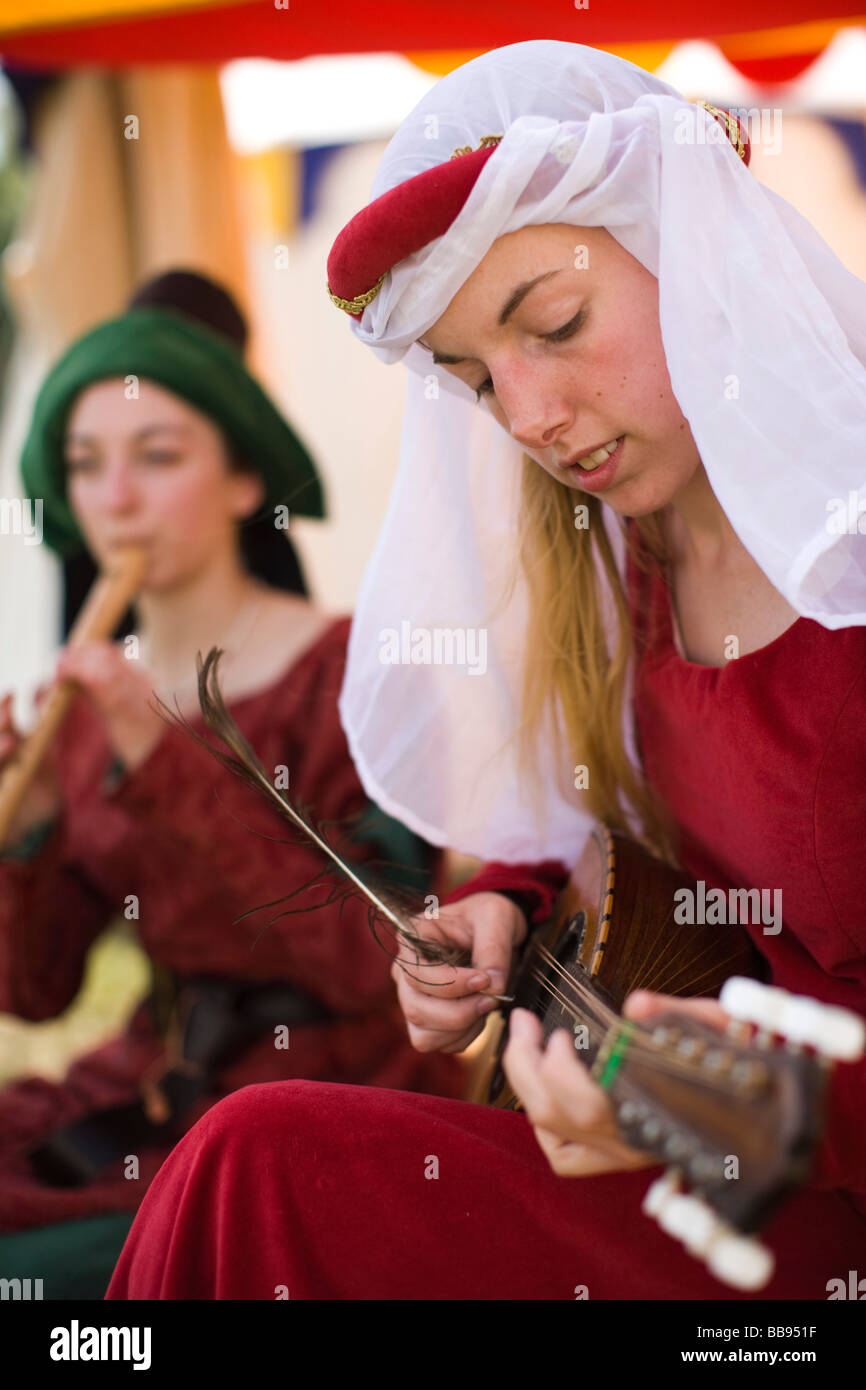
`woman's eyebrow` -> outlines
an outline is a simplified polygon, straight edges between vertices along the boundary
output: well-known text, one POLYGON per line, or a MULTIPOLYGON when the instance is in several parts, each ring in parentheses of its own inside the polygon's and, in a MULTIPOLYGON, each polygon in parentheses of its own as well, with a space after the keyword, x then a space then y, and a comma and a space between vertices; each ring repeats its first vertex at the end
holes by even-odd
MULTIPOLYGON (((182 436, 188 434, 188 428, 185 424, 164 422, 142 427, 136 431, 133 437, 138 440, 144 439, 149 435, 165 431, 173 431, 182 436)), ((70 431, 65 437, 64 443, 68 445, 78 443, 90 443, 99 440, 99 435, 91 435, 82 432, 70 431)))
POLYGON ((516 287, 506 304, 500 313, 498 322, 500 326, 503 325, 529 292, 533 288, 538 284, 549 279, 555 275, 561 273, 561 268, 545 272, 531 280, 516 287))
POLYGON ((158 433, 165 431, 175 432, 182 436, 188 434, 189 430, 187 425, 179 423, 173 423, 165 422, 143 427, 137 431, 134 437, 138 439, 144 438, 151 434, 158 433))
MULTIPOLYGON (((560 273, 562 268, 545 272, 534 278, 515 287, 499 314, 498 322, 500 326, 504 325, 510 316, 517 308, 528 293, 538 284, 549 279, 553 276, 560 273)), ((433 364, 453 365, 469 359, 462 357, 439 353, 433 351, 433 364)), ((419 340, 420 345, 430 350, 427 344, 419 340)))

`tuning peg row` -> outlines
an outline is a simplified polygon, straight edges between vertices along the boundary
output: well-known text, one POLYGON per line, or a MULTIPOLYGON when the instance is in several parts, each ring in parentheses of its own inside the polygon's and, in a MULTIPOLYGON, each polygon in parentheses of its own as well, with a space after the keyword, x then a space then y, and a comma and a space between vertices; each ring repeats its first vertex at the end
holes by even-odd
POLYGON ((737 1022, 754 1024, 766 1034, 779 1034, 796 1046, 809 1046, 832 1060, 855 1060, 862 1056, 866 1045, 866 1027, 862 1018, 847 1009, 827 1005, 806 996, 794 995, 776 987, 768 986, 746 977, 735 976, 725 982, 718 1000, 727 1013, 737 1022))
POLYGON ((754 1290, 764 1287, 772 1276, 775 1258, 768 1249, 755 1239, 739 1234, 702 1199, 681 1191, 681 1170, 670 1168, 649 1187, 643 1203, 644 1213, 655 1219, 664 1231, 680 1241, 690 1253, 704 1260, 711 1273, 728 1285, 745 1290, 754 1290))

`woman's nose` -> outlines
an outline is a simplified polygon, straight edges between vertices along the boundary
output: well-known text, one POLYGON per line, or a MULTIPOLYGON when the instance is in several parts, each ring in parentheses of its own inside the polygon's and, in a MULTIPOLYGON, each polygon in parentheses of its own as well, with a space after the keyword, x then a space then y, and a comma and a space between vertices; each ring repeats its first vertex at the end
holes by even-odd
POLYGON ((515 440, 528 450, 542 450, 550 447, 567 428, 569 421, 568 413, 562 405, 554 399, 537 397, 533 399, 522 397, 511 414, 505 407, 509 422, 510 432, 515 440))
POLYGON ((560 394, 547 383, 533 381, 530 375, 524 372, 513 377, 509 374, 496 383, 496 399, 506 418, 507 426, 513 438, 527 450, 542 450, 550 447, 569 426, 570 413, 560 394))
POLYGON ((134 508, 138 501, 138 490, 128 470, 123 467, 108 471, 104 496, 106 508, 111 511, 128 511, 134 508))

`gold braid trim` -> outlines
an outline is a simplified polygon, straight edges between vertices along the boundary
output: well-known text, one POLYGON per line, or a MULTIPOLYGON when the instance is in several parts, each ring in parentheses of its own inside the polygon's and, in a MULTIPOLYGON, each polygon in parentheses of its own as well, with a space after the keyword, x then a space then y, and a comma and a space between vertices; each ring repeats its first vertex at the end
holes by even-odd
MULTIPOLYGON (((496 135, 486 135, 482 136, 476 149, 480 149, 489 146, 498 144, 503 139, 503 133, 496 135)), ((460 147, 456 147, 449 159, 457 158, 462 155, 474 152, 473 147, 470 145, 460 147)))
POLYGON ((727 137, 741 159, 745 159, 745 145, 742 139, 740 123, 729 112, 714 106, 703 100, 698 100, 695 105, 702 107, 715 116, 723 119, 726 129, 727 137))
MULTIPOLYGON (((366 306, 373 300, 379 291, 386 275, 387 270, 379 278, 375 285, 370 289, 350 300, 343 299, 336 295, 330 290, 330 286, 326 284, 327 291, 332 303, 347 313, 354 315, 361 313, 366 306)), ((478 149, 499 143, 503 137, 502 133, 494 135, 485 135, 480 138, 478 149)), ((450 157, 452 159, 464 154, 473 152, 473 146, 457 147, 450 157)))
POLYGON ((332 303, 346 312, 354 315, 362 312, 365 307, 369 304, 379 291, 386 275, 386 270, 379 278, 375 285, 369 290, 351 300, 341 298, 332 292, 326 282, 327 291, 332 303))

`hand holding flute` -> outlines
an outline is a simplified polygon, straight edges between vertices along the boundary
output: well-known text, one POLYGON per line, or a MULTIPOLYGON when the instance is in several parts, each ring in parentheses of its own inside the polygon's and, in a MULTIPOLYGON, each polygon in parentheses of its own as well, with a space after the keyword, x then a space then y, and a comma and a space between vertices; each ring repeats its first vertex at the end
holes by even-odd
MULTIPOLYGON (((15 815, 9 824, 4 844, 12 845, 37 824, 54 818, 59 812, 61 803, 58 782, 53 768, 48 760, 44 760, 39 766, 25 792, 15 815)), ((12 693, 7 693, 0 702, 0 776, 13 761, 25 740, 24 736, 14 723, 12 712, 12 693)))
POLYGON ((165 727, 157 714, 147 706, 151 692, 151 679, 108 640, 141 583, 146 567, 146 552, 139 548, 128 547, 116 552, 109 567, 96 581, 57 662, 57 683, 47 692, 39 706, 37 724, 23 740, 12 725, 8 697, 0 731, 0 761, 0 849, 39 820, 59 810, 59 790, 43 763, 77 689, 85 689, 104 715, 108 737, 118 755, 132 763, 138 762, 154 747, 165 727))

